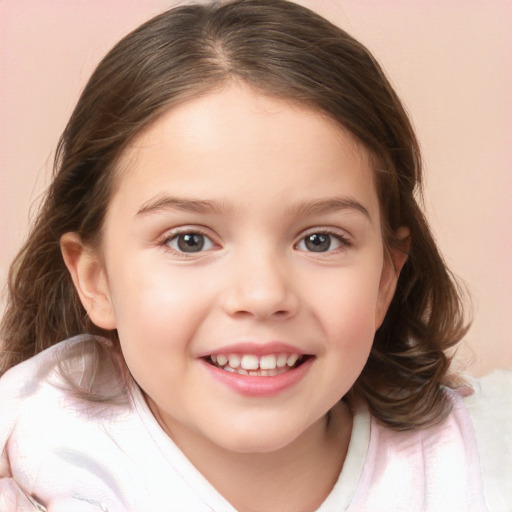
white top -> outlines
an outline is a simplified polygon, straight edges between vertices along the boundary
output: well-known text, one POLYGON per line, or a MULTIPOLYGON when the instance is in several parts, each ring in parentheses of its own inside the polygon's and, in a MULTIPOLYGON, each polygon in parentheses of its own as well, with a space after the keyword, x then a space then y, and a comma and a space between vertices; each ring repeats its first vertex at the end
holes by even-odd
MULTIPOLYGON (((60 343, 7 372, 0 380, 0 512, 47 510, 51 512, 169 512, 236 512, 233 508, 195 468, 157 423, 136 384, 130 381, 125 405, 95 404, 72 397, 56 371, 55 362, 71 351, 84 347, 82 365, 87 363, 87 344, 96 343, 84 335, 60 343)), ((402 511, 457 512, 512 512, 512 373, 501 371, 475 382, 475 393, 463 399, 459 393, 447 390, 454 411, 442 425, 411 432, 395 432, 377 423, 363 406, 356 408, 348 453, 338 481, 318 512, 402 511)))

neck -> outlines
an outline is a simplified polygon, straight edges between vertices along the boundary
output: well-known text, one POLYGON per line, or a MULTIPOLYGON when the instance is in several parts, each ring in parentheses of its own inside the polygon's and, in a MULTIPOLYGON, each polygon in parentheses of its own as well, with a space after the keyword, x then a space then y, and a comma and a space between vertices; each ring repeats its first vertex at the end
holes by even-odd
POLYGON ((352 417, 348 408, 343 402, 332 408, 330 413, 311 426, 290 444, 276 451, 261 453, 241 453, 227 450, 209 441, 198 435, 191 437, 189 432, 184 435, 173 427, 172 435, 157 415, 157 418, 163 427, 189 459, 216 489, 222 495, 240 512, 268 512, 278 510, 282 512, 313 511, 317 509, 332 490, 342 468, 348 448, 352 425, 352 417))

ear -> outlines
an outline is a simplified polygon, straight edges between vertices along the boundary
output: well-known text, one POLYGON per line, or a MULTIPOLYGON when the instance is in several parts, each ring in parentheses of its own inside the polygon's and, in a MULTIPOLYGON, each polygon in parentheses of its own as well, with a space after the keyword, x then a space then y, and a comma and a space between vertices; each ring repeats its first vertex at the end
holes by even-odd
POLYGON ((77 233, 66 233, 61 237, 60 244, 64 261, 70 273, 81 302, 92 322, 97 326, 107 330, 116 329, 116 318, 109 291, 107 278, 104 268, 96 251, 83 243, 77 233))
POLYGON ((382 324, 395 292, 398 279, 403 266, 407 260, 410 247, 410 230, 406 227, 400 227, 395 234, 400 243, 385 252, 383 267, 379 287, 379 292, 376 313, 376 321, 375 325, 376 331, 382 324))

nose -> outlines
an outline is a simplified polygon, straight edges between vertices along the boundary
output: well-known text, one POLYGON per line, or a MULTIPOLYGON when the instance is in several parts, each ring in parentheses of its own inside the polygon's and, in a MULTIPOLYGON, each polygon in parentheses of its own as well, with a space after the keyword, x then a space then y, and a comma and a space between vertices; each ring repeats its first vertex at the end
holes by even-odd
POLYGON ((296 292, 290 269, 282 258, 275 255, 261 253, 256 255, 242 255, 235 261, 231 262, 230 278, 226 285, 226 290, 223 301, 224 310, 231 316, 249 316, 260 320, 267 319, 285 319, 295 316, 299 307, 299 298, 296 292))

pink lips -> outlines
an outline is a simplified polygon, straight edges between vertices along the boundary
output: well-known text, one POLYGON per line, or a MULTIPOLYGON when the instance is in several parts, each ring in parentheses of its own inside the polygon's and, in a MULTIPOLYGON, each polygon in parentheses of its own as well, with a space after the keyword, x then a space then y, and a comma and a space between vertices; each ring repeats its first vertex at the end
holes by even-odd
POLYGON ((289 344, 272 342, 267 344, 240 343, 222 347, 213 351, 199 355, 199 361, 210 375, 217 381, 239 394, 250 397, 269 397, 277 395, 299 383, 308 372, 315 357, 308 357, 299 365, 279 375, 267 376, 257 376, 245 375, 234 372, 229 372, 212 364, 207 360, 209 356, 220 354, 250 354, 261 356, 269 354, 284 353, 305 355, 305 352, 289 344))

